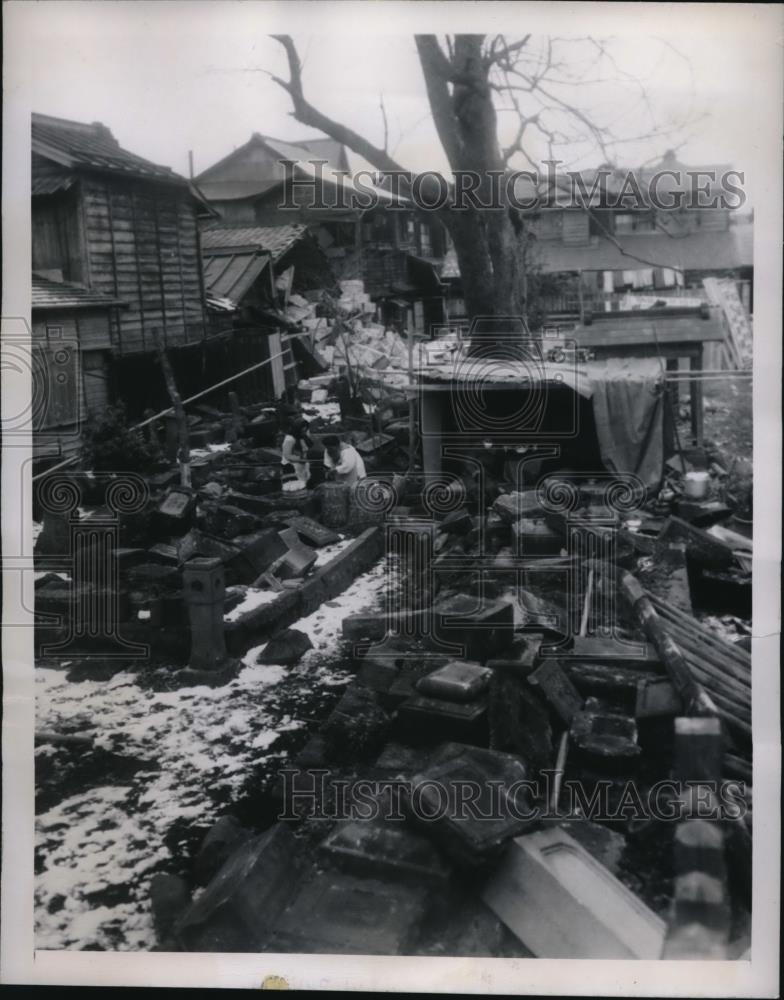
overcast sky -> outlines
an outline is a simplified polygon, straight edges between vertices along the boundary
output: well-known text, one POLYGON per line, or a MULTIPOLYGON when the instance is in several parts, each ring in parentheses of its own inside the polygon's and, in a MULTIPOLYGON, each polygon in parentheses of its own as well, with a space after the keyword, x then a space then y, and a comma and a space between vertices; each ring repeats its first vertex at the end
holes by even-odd
MULTIPOLYGON (((532 4, 292 4, 226 0, 150 2, 41 0, 36 3, 11 3, 13 43, 23 43, 31 59, 30 106, 35 111, 80 120, 105 122, 126 148, 186 174, 190 148, 198 173, 248 139, 253 130, 291 141, 314 133, 290 118, 288 98, 262 70, 286 74, 282 49, 267 34, 284 30, 294 35, 305 63, 306 93, 318 107, 380 143, 383 135, 378 97, 383 93, 395 157, 412 170, 445 167, 430 119, 411 31, 472 29, 509 35, 614 35, 613 52, 621 68, 644 76, 656 115, 662 124, 688 107, 707 114, 678 152, 686 163, 730 163, 743 170, 761 141, 760 103, 782 96, 769 90, 763 75, 771 57, 762 41, 774 48, 782 43, 778 25, 756 5, 532 4)), ((639 125, 624 88, 580 88, 580 100, 605 116, 617 100, 620 131, 632 132, 639 125)), ((624 146, 617 158, 633 165, 664 152, 666 140, 624 146)), ((597 150, 574 149, 575 165, 596 165, 603 159, 597 150)), ((541 155, 545 148, 534 141, 533 155, 541 155)), ((506 133, 514 127, 507 116, 506 133)))

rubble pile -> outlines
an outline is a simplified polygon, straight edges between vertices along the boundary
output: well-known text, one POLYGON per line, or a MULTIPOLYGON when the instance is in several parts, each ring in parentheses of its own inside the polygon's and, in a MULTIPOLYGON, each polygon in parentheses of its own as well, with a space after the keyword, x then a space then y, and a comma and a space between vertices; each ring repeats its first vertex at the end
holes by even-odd
MULTIPOLYGON (((480 954, 509 956, 655 958, 677 949, 681 926, 672 863, 678 837, 692 837, 688 819, 679 826, 640 815, 635 805, 662 781, 689 771, 688 760, 702 752, 699 700, 708 698, 709 721, 718 728, 716 776, 750 779, 750 661, 747 651, 718 637, 670 599, 674 592, 645 574, 646 561, 675 547, 683 559, 664 564, 688 595, 688 571, 733 560, 733 548, 676 516, 663 520, 655 536, 640 516, 618 521, 615 562, 593 560, 590 566, 574 566, 564 521, 550 517, 548 543, 520 564, 499 559, 529 536, 519 523, 540 521, 526 493, 503 493, 483 520, 464 508, 422 525, 421 488, 407 483, 408 517, 387 525, 395 554, 388 608, 350 616, 342 626, 357 677, 296 759, 298 783, 280 790, 280 821, 232 854, 203 894, 170 924, 165 948, 404 954, 480 954), (259 881, 251 904, 263 922, 246 910, 248 850, 261 870, 282 873, 259 881), (573 607, 557 601, 565 572, 578 573, 581 602, 573 607), (588 801, 605 794, 606 813, 596 818, 586 812, 588 801), (488 541, 495 557, 491 568, 476 572, 488 541), (679 737, 681 722, 696 709, 695 727, 679 737), (547 580, 561 574, 560 589, 547 580), (285 843, 285 866, 277 853, 285 843)), ((750 880, 750 800, 742 801, 745 818, 711 826, 741 874, 730 887, 722 881, 727 919, 705 948, 740 953, 747 945, 750 880)), ((600 507, 589 489, 580 510, 585 525, 600 507)))

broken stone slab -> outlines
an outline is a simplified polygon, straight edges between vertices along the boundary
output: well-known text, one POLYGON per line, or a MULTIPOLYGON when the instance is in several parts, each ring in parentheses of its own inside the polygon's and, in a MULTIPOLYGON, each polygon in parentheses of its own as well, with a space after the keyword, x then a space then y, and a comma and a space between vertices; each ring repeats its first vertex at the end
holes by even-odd
POLYGON ((281 580, 297 578, 303 578, 317 561, 318 556, 315 551, 302 543, 297 532, 294 528, 287 528, 277 534, 287 547, 287 551, 273 563, 270 569, 281 580))
POLYGON ((340 540, 340 535, 311 518, 300 516, 288 517, 285 522, 288 527, 295 530, 303 542, 316 548, 320 548, 327 545, 333 544, 340 540))
POLYGON ((285 824, 277 823, 270 830, 249 840, 234 851, 205 889, 175 924, 174 935, 184 950, 194 952, 256 952, 265 950, 270 936, 304 869, 304 864, 296 839, 285 824))
POLYGON ((529 685, 515 662, 509 669, 504 662, 494 661, 494 675, 491 681, 488 714, 490 746, 495 750, 512 752, 524 759, 534 778, 542 770, 553 767, 553 733, 550 714, 547 705, 537 691, 529 685))
POLYGON ((288 628, 274 635, 273 635, 263 650, 256 659, 257 664, 269 664, 292 665, 298 662, 307 651, 314 647, 308 635, 296 629, 288 628))
POLYGON ((269 950, 277 952, 364 955, 408 955, 417 939, 419 926, 427 910, 428 889, 368 878, 361 879, 354 876, 335 872, 328 872, 304 881, 296 895, 278 920, 276 932, 270 942, 269 950))
POLYGON ((194 874, 197 884, 204 886, 213 878, 238 847, 250 840, 253 834, 238 821, 234 816, 224 815, 217 820, 204 837, 194 862, 194 874))
POLYGON ((426 696, 456 702, 473 702, 487 690, 493 671, 476 663, 453 660, 421 678, 416 684, 417 691, 426 696))
POLYGON ((641 751, 637 738, 637 728, 634 719, 627 716, 604 711, 595 699, 588 699, 583 710, 575 714, 570 727, 570 739, 575 752, 592 762, 623 767, 636 763, 641 751))
POLYGON ((572 959, 656 959, 660 957, 666 929, 664 922, 565 831, 555 826, 516 838, 509 846, 501 862, 481 891, 482 899, 537 957, 572 959))
POLYGON ((528 675, 528 682, 538 688, 559 717, 566 726, 570 726, 573 718, 577 712, 582 710, 584 701, 557 661, 553 660, 546 660, 534 671, 528 675))
POLYGON ((371 642, 380 642, 387 633, 390 621, 389 615, 385 612, 376 613, 362 613, 348 616, 342 620, 341 627, 343 639, 351 643, 359 643, 363 640, 371 642))
POLYGON ((530 791, 525 786, 529 776, 524 764, 518 757, 486 749, 454 743, 445 745, 430 765, 413 777, 405 797, 405 806, 409 819, 440 847, 456 865, 471 868, 480 867, 499 855, 505 843, 529 827, 532 822, 530 791))
POLYGON ((375 877, 419 885, 444 886, 450 874, 450 869, 428 839, 416 833, 399 821, 376 819, 340 821, 320 846, 319 853, 323 862, 348 874, 363 877, 375 877))
POLYGON ((156 509, 156 513, 160 518, 164 518, 170 530, 182 533, 187 530, 191 523, 196 504, 196 497, 193 490, 182 487, 176 487, 168 490, 165 496, 156 509))
POLYGON ((347 760, 351 761, 377 753, 387 737, 391 720, 381 705, 375 692, 354 682, 349 686, 323 725, 321 732, 331 757, 337 761, 347 760))
POLYGON ((230 542, 196 530, 189 533, 180 549, 180 558, 184 561, 195 555, 216 557, 220 558, 226 569, 228 584, 252 584, 261 573, 269 569, 273 562, 287 551, 285 543, 280 538, 277 531, 271 528, 245 535, 230 542))
POLYGON ((179 589, 182 583, 182 576, 180 570, 176 567, 159 563, 144 562, 133 565, 122 573, 126 586, 145 590, 149 589, 155 592, 169 592, 179 589))
POLYGON ((449 597, 440 597, 433 606, 435 633, 434 638, 435 644, 444 643, 462 648, 461 658, 483 663, 510 646, 514 638, 514 613, 512 603, 506 600, 481 598, 465 594, 457 594, 449 597))
POLYGON ((470 702, 460 703, 414 693, 399 705, 395 730, 413 743, 429 743, 454 740, 476 745, 486 744, 488 738, 487 719, 487 697, 482 695, 470 702))
POLYGON ((625 712, 631 713, 635 711, 638 685, 642 681, 652 681, 658 679, 660 671, 655 672, 649 668, 640 669, 635 661, 621 661, 614 664, 597 662, 587 663, 563 660, 562 664, 571 681, 583 697, 599 697, 625 712))

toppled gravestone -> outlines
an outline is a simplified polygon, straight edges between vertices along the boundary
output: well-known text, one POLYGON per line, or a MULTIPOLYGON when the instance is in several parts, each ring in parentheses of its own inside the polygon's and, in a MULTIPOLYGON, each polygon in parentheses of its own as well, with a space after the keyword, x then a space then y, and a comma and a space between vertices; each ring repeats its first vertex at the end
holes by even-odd
POLYGON ((427 910, 428 892, 426 888, 368 878, 364 879, 337 872, 326 872, 303 882, 295 897, 278 920, 276 932, 270 941, 269 950, 280 952, 369 955, 395 955, 410 954, 419 936, 419 928, 427 910))
POLYGON ((487 904, 538 958, 621 959, 659 959, 666 933, 664 922, 563 830, 555 826, 514 839, 498 867, 484 885, 481 895, 487 904))
POLYGON ((256 516, 241 508, 227 503, 205 503, 200 506, 199 524, 207 532, 226 539, 233 539, 239 535, 249 533, 261 523, 256 516))
POLYGON ((371 820, 340 821, 319 847, 319 854, 323 862, 351 875, 387 878, 419 885, 443 886, 449 876, 449 868, 431 842, 400 822, 378 818, 371 820))
POLYGON ((483 662, 511 644, 514 637, 514 614, 511 602, 502 600, 489 600, 465 594, 457 594, 441 598, 433 605, 436 646, 439 642, 462 647, 462 658, 483 662))
POLYGON ((471 702, 478 698, 487 690, 493 671, 476 663, 464 661, 451 661, 426 675, 415 683, 417 690, 425 696, 458 702, 471 702))
POLYGON ((271 829, 241 845, 229 858, 202 893, 190 906, 175 924, 172 934, 184 950, 195 952, 257 952, 265 949, 269 938, 304 869, 304 863, 296 839, 285 824, 277 823, 271 829))
POLYGON ((438 845, 454 863, 462 867, 478 868, 498 857, 505 843, 531 826, 533 815, 530 791, 526 786, 529 776, 523 761, 517 756, 460 744, 446 744, 431 760, 430 764, 412 779, 405 800, 407 814, 411 821, 438 845))
POLYGON ((292 665, 299 661, 306 652, 314 647, 310 639, 305 633, 293 628, 287 628, 271 637, 264 649, 258 656, 256 662, 260 664, 269 664, 292 665))
POLYGON ((587 761, 605 766, 622 768, 634 764, 642 752, 637 740, 637 727, 633 718, 619 713, 608 711, 595 699, 589 697, 583 710, 575 714, 570 729, 570 738, 576 754, 587 761))
POLYGON ((335 761, 351 761, 378 751, 386 738, 391 720, 379 703, 375 692, 358 684, 351 684, 325 722, 321 731, 328 752, 335 761))
POLYGON ((498 661, 491 683, 488 714, 490 746, 495 749, 519 754, 527 763, 533 774, 553 766, 553 734, 548 707, 538 693, 528 683, 514 664, 498 661))

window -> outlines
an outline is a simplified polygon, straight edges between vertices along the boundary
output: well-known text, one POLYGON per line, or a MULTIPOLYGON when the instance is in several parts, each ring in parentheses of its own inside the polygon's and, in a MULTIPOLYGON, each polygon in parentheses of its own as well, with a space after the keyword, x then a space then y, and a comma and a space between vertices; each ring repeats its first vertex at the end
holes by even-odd
POLYGON ((424 256, 432 256, 432 244, 430 227, 426 224, 419 223, 419 253, 424 256))
POLYGON ((642 212, 636 213, 617 213, 614 218, 615 234, 627 234, 645 232, 655 232, 655 227, 652 213, 642 212))

